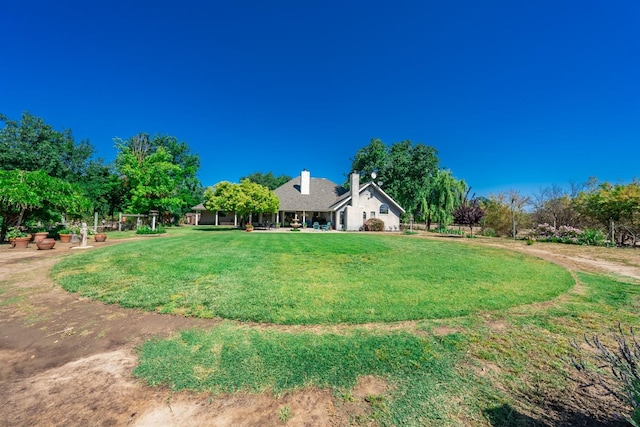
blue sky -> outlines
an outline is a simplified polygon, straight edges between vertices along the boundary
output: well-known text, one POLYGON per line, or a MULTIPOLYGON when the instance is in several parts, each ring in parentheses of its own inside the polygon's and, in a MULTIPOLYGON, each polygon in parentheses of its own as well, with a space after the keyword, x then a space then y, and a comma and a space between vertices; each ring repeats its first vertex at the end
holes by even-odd
POLYGON ((468 182, 479 196, 509 189, 531 192, 552 184, 586 181, 591 175, 610 182, 628 182, 640 173, 640 2, 636 0, 402 1, 126 1, 92 2, 71 0, 65 1, 6 2, 3 6, 0 30, 0 112, 16 120, 25 109, 59 129, 72 128, 76 140, 89 139, 103 159, 115 158, 114 137, 128 138, 139 132, 170 134, 186 142, 201 159, 200 179, 205 186, 258 171, 296 176, 305 167, 313 175, 342 183, 356 151, 375 137, 388 144, 407 139, 436 147, 442 165, 468 182))

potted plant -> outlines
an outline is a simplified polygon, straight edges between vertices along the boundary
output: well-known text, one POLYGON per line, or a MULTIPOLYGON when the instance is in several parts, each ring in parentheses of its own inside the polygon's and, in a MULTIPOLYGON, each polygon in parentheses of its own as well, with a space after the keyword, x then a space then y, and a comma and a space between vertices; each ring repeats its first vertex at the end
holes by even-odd
POLYGON ((254 229, 254 227, 252 223, 248 222, 245 227, 246 231, 249 232, 253 231, 254 229))
POLYGON ((32 237, 33 242, 36 243, 48 237, 48 231, 43 227, 35 227, 30 229, 32 237))
POLYGON ((17 248, 28 248, 28 244, 31 239, 31 235, 23 231, 17 227, 10 227, 7 233, 7 237, 12 247, 17 248))
POLYGON ((58 231, 59 239, 60 237, 60 242, 64 243, 68 243, 70 242, 73 231, 65 228, 58 231))
POLYGON ((107 234, 103 232, 104 233, 100 233, 96 232, 94 235, 94 240, 97 242, 105 242, 107 238, 107 234))

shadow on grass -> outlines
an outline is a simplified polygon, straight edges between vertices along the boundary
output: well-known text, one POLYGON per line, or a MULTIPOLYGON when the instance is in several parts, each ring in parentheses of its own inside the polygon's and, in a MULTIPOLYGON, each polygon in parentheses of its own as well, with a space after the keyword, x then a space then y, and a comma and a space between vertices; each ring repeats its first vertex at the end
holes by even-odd
POLYGON ((573 426, 596 427, 618 427, 629 426, 629 424, 620 418, 613 415, 605 416, 585 413, 568 406, 556 403, 545 405, 544 414, 539 418, 534 418, 528 415, 523 414, 507 404, 485 410, 484 412, 492 426, 497 427, 533 427, 541 426, 566 427, 573 426))
POLYGON ((239 231, 244 231, 239 228, 238 228, 231 226, 194 226, 193 229, 194 231, 211 232, 218 232, 239 231))

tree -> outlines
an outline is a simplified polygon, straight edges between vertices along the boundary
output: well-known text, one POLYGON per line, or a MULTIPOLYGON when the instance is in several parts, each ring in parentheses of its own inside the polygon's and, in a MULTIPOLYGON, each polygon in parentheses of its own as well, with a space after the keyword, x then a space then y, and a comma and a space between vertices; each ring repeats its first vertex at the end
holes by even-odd
POLYGON ((496 195, 490 195, 481 206, 485 210, 484 227, 493 229, 499 235, 503 236, 508 235, 514 238, 517 236, 518 229, 527 226, 529 222, 528 216, 524 209, 529 202, 529 198, 522 195, 513 189, 505 193, 500 193, 496 195))
POLYGON ((213 187, 205 189, 205 201, 204 206, 211 211, 215 211, 236 212, 240 217, 244 218, 253 213, 274 213, 278 211, 279 207, 279 200, 275 194, 265 186, 252 182, 245 178, 240 184, 231 183, 226 181, 220 182, 213 187))
POLYGON ((369 145, 360 149, 352 160, 352 170, 366 176, 373 172, 377 174, 376 180, 382 183, 383 189, 406 210, 408 214, 416 214, 425 195, 428 191, 438 170, 438 164, 437 151, 433 147, 422 144, 414 144, 408 140, 392 144, 388 149, 380 139, 372 139, 369 145))
POLYGON ((76 144, 70 130, 57 131, 47 124, 40 118, 32 115, 28 112, 23 112, 20 122, 11 120, 0 113, 0 121, 4 121, 6 125, 0 132, 0 169, 9 170, 23 170, 28 171, 43 170, 50 176, 63 179, 72 182, 78 182, 82 180, 93 152, 93 147, 87 140, 76 144))
POLYGON ((553 186, 542 189, 532 197, 532 204, 534 208, 533 215, 533 220, 539 224, 547 223, 551 225, 555 228, 563 225, 572 226, 578 226, 578 214, 575 209, 571 197, 568 192, 558 185, 551 185, 553 186))
POLYGON ((0 132, 0 168, 7 170, 44 171, 47 175, 78 184, 94 204, 94 210, 113 214, 122 204, 121 183, 112 166, 103 164, 102 159, 92 160, 93 148, 88 141, 75 142, 71 130, 58 131, 38 117, 32 115, 28 112, 23 112, 20 123, 0 114, 0 118, 6 125, 0 132))
POLYGON ((0 170, 0 215, 3 219, 2 226, 0 233, 3 240, 8 226, 20 226, 24 219, 34 212, 39 211, 41 217, 45 215, 44 211, 64 212, 71 216, 79 216, 84 213, 90 208, 90 204, 78 186, 57 178, 51 177, 43 171, 24 171, 13 169, 15 170, 0 170))
POLYGON ((387 146, 379 139, 373 137, 368 145, 358 150, 358 151, 352 160, 352 171, 356 171, 364 176, 370 176, 374 172, 380 176, 377 177, 381 180, 386 177, 384 175, 386 171, 389 160, 389 154, 387 146))
POLYGON ((432 221, 438 223, 440 228, 444 228, 454 220, 453 212, 463 199, 464 195, 468 193, 467 184, 462 180, 457 180, 452 174, 450 170, 440 169, 436 174, 430 186, 426 188, 421 200, 421 208, 426 224, 426 229, 429 231, 432 221))
POLYGON ((617 227, 622 231, 618 237, 618 244, 624 244, 625 235, 629 235, 634 241, 640 224, 640 182, 635 181, 628 184, 619 184, 613 185, 606 182, 590 190, 581 192, 575 201, 576 209, 582 214, 609 229, 612 241, 616 241, 615 231, 617 227))
POLYGON ((485 215, 485 213, 480 204, 479 200, 474 197, 470 200, 465 196, 458 207, 453 212, 453 216, 457 224, 466 225, 470 227, 470 233, 473 237, 473 226, 479 223, 485 215))
POLYGON ((147 212, 151 210, 158 210, 164 215, 179 218, 200 200, 201 190, 196 176, 199 165, 198 156, 190 154, 187 145, 170 136, 155 136, 151 139, 148 134, 141 133, 127 140, 115 139, 118 150, 116 161, 116 169, 123 177, 127 210, 134 212, 147 212))
POLYGON ((114 166, 110 165, 105 165, 99 162, 90 162, 86 172, 86 179, 78 183, 86 196, 92 203, 93 211, 102 213, 112 217, 118 212, 124 210, 125 193, 122 180, 115 170, 114 166))
POLYGON ((271 190, 274 190, 286 183, 292 179, 290 176, 282 174, 277 177, 271 172, 264 174, 259 172, 255 172, 247 176, 239 178, 241 182, 246 179, 247 179, 253 182, 264 186, 271 190))

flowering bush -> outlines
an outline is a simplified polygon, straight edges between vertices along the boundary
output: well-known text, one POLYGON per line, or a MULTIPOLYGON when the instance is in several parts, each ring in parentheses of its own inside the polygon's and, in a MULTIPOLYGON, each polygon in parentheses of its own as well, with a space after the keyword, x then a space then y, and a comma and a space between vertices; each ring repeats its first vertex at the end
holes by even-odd
POLYGON ((598 246, 602 246, 606 244, 604 236, 601 231, 592 229, 581 229, 563 225, 557 228, 547 223, 538 224, 532 231, 528 239, 546 242, 554 242, 570 244, 574 244, 598 246))
POLYGON ((371 218, 367 220, 366 220, 364 224, 364 227, 365 231, 384 231, 384 223, 385 222, 380 219, 376 218, 371 218))

